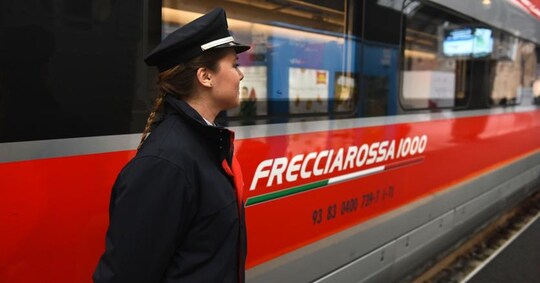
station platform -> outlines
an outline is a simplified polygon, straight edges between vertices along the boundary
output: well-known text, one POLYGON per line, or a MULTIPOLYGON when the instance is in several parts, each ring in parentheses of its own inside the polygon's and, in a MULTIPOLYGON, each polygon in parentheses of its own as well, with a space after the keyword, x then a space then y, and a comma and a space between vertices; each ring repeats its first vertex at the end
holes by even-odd
POLYGON ((465 281, 468 283, 479 283, 516 282, 540 282, 540 218, 536 216, 536 220, 531 224, 499 253, 468 280, 465 281))

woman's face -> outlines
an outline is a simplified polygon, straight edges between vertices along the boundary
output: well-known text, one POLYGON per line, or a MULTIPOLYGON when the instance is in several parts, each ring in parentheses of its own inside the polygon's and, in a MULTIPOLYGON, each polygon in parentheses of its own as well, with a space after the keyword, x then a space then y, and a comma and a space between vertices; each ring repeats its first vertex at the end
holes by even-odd
POLYGON ((222 110, 230 109, 239 106, 239 82, 243 79, 244 75, 238 68, 236 52, 231 47, 227 54, 227 55, 218 62, 219 67, 217 72, 213 73, 212 80, 212 91, 211 98, 215 104, 222 110))

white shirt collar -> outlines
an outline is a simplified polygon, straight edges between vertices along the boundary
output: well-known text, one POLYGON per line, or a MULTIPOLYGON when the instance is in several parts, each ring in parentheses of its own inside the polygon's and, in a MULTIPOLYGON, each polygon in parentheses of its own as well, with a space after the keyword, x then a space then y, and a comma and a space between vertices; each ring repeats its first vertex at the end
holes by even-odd
POLYGON ((203 117, 201 116, 204 120, 209 126, 214 126, 216 125, 212 123, 203 117))

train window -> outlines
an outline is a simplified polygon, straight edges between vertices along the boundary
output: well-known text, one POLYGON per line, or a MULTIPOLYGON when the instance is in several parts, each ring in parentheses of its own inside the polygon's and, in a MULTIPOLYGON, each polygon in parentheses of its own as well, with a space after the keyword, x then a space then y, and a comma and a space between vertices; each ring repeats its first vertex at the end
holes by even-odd
POLYGON ((56 1, 11 1, 0 9, 0 143, 91 136, 127 134, 142 131, 147 114, 145 102, 148 91, 144 88, 147 78, 147 70, 142 59, 150 38, 147 34, 147 15, 153 12, 159 12, 159 5, 145 4, 140 0, 132 1, 128 4, 115 0, 87 1, 60 0, 56 1))
POLYGON ((246 74, 240 85, 241 104, 239 108, 228 111, 222 121, 232 125, 243 125, 278 122, 296 118, 315 119, 352 111, 356 103, 355 99, 359 84, 356 66, 352 66, 355 45, 353 40, 346 36, 345 1, 274 1, 270 0, 192 1, 165 0, 162 7, 162 26, 163 36, 208 11, 210 7, 221 6, 227 11, 229 27, 237 41, 250 44, 252 48, 247 52, 239 55, 240 69, 246 74))
POLYGON ((365 0, 363 4, 356 12, 353 22, 356 29, 361 29, 362 47, 359 60, 362 66, 358 111, 357 116, 363 117, 393 115, 397 113, 398 73, 398 59, 400 51, 401 23, 401 1, 385 0, 365 0))
POLYGON ((536 71, 537 59, 534 43, 527 42, 509 35, 501 33, 498 38, 493 58, 492 90, 490 96, 490 104, 493 106, 502 106, 520 104, 531 104, 534 99, 533 86, 537 77, 536 71))
MULTIPOLYGON (((404 109, 438 109, 442 108, 463 109, 478 109, 493 106, 515 105, 524 101, 528 104, 538 100, 533 86, 538 77, 536 73, 537 60, 535 44, 519 39, 500 30, 455 14, 451 14, 434 6, 422 4, 418 1, 405 1, 404 10, 406 25, 404 40, 401 90, 400 101, 404 109)), ((540 89, 540 83, 536 83, 538 89, 540 89)))
POLYGON ((434 109, 464 107, 469 103, 470 93, 468 82, 471 77, 471 61, 483 56, 482 50, 473 51, 471 38, 476 36, 476 41, 483 40, 489 40, 489 30, 478 28, 470 21, 432 6, 422 4, 418 1, 405 1, 404 9, 405 31, 403 39, 403 53, 401 91, 400 100, 404 109, 434 109))

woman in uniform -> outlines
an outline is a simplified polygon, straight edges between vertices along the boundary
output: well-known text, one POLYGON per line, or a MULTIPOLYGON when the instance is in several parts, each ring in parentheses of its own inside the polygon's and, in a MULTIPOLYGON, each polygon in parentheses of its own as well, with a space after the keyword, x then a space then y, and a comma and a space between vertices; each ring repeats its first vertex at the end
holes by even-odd
POLYGON ((239 83, 243 78, 242 72, 238 69, 237 54, 246 51, 249 47, 235 42, 228 30, 225 10, 218 8, 184 26, 167 36, 144 60, 148 65, 157 67, 159 74, 157 84, 160 90, 160 94, 148 119, 137 154, 121 171, 113 187, 110 203, 110 222, 106 237, 106 249, 99 262, 93 277, 94 282, 168 282, 243 282, 246 251, 246 237, 242 196, 242 179, 239 165, 235 158, 233 145, 234 133, 216 124, 215 119, 219 112, 239 106, 239 83), (162 117, 159 123, 154 122, 156 115, 162 117))

